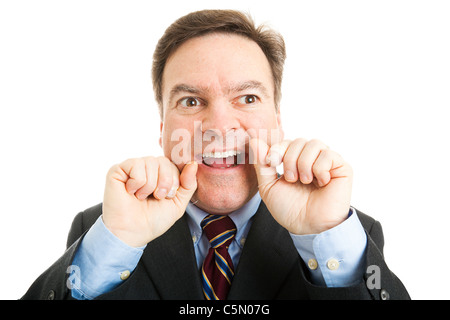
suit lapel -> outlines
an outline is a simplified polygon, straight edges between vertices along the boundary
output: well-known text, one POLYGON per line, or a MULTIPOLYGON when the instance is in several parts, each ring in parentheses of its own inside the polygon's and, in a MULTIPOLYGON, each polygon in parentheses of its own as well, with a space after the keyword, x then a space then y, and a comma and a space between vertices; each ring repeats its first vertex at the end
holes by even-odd
POLYGON ((228 299, 274 299, 276 294, 279 290, 292 268, 294 263, 298 258, 298 254, 287 231, 278 224, 273 218, 264 203, 261 201, 245 243, 233 280, 228 299))
POLYGON ((202 291, 199 273, 197 267, 193 245, 185 214, 168 231, 158 238, 148 244, 141 259, 153 283, 161 298, 162 299, 203 299, 202 291))
MULTIPOLYGON (((273 299, 298 258, 298 254, 287 231, 278 224, 273 218, 263 202, 261 202, 246 240, 233 280, 228 299, 273 299)), ((200 276, 196 263, 193 245, 185 215, 164 234, 147 245, 141 260, 151 279, 161 299, 204 299, 202 291, 200 276)))

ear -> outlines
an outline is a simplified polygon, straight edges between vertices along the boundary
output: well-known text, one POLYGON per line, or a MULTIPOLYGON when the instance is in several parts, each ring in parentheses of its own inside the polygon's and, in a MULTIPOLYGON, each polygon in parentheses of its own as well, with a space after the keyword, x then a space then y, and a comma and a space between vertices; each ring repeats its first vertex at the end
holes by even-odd
POLYGON ((283 130, 281 118, 280 112, 278 109, 277 114, 277 121, 279 133, 280 142, 281 141, 285 140, 284 139, 284 130, 283 130))
POLYGON ((159 144, 162 149, 162 137, 163 127, 163 123, 161 120, 160 125, 160 131, 159 144))

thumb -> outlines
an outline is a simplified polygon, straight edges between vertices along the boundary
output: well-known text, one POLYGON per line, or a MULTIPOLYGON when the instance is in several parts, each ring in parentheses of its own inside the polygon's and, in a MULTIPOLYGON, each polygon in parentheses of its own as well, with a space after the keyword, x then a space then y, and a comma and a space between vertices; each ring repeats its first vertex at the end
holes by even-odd
POLYGON ((188 203, 197 188, 197 178, 196 176, 198 168, 198 164, 196 161, 192 161, 184 166, 181 173, 180 178, 180 186, 177 192, 177 196, 184 202, 188 203))
POLYGON ((274 183, 277 179, 277 174, 276 167, 272 167, 267 164, 266 159, 269 150, 269 146, 263 141, 259 139, 255 138, 250 140, 249 144, 250 148, 250 153, 251 157, 250 159, 250 163, 253 164, 257 175, 259 189, 262 190, 274 183))

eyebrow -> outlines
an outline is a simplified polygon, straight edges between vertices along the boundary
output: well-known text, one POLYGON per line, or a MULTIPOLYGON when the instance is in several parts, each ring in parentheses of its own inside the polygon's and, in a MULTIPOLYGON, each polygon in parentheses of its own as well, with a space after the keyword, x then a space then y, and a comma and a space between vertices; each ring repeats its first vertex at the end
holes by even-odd
POLYGON ((266 88, 261 82, 253 80, 249 80, 251 81, 247 81, 240 83, 235 84, 231 84, 227 89, 228 93, 240 92, 245 91, 250 89, 254 89, 259 91, 268 98, 269 94, 268 96, 268 91, 266 88))
MULTIPOLYGON (((241 83, 232 83, 227 86, 226 91, 227 94, 233 93, 237 93, 251 89, 257 90, 266 97, 269 97, 268 91, 266 87, 260 82, 255 80, 248 80, 250 81, 245 81, 241 83)), ((209 87, 196 87, 183 83, 175 85, 170 91, 169 100, 170 104, 175 96, 181 93, 187 93, 195 95, 200 95, 208 93, 211 91, 209 87)))

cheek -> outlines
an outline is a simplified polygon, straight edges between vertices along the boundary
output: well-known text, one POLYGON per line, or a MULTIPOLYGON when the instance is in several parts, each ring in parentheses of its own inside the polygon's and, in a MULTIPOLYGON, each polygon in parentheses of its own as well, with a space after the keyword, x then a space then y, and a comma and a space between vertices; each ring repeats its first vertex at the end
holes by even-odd
POLYGON ((181 127, 181 124, 173 123, 171 126, 164 126, 162 132, 162 145, 163 151, 165 156, 171 160, 180 169, 187 163, 193 160, 192 157, 192 140, 193 136, 192 132, 185 128, 181 127))
POLYGON ((278 124, 277 118, 275 116, 265 117, 258 117, 254 116, 252 120, 246 123, 246 130, 250 138, 257 138, 264 141, 269 145, 282 141, 284 136, 283 132, 281 128, 278 124))

